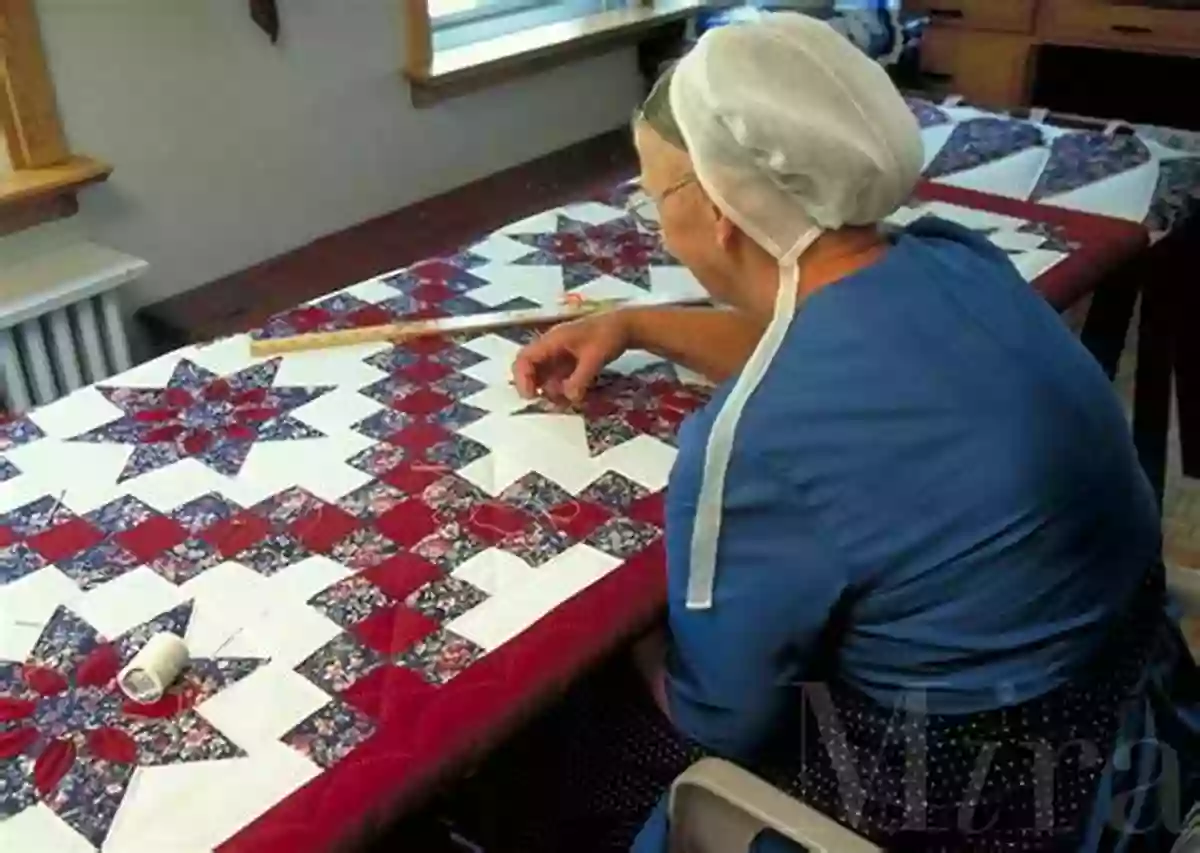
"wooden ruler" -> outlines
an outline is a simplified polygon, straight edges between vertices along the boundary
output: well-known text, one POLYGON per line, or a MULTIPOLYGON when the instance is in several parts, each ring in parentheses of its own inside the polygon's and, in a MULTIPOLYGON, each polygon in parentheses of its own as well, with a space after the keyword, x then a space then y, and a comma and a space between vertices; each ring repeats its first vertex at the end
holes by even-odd
POLYGON ((253 357, 266 357, 296 352, 384 342, 396 343, 411 338, 423 336, 484 331, 494 329, 546 325, 635 304, 640 305, 695 304, 708 301, 702 297, 668 302, 648 300, 604 299, 566 301, 561 305, 422 320, 351 329, 311 333, 271 339, 250 339, 250 352, 253 357))

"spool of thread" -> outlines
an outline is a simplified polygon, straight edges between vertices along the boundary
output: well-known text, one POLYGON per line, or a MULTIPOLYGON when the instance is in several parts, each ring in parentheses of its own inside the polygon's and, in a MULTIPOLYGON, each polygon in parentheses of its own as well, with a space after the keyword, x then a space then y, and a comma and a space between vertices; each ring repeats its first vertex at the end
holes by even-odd
POLYGON ((161 632, 153 636, 118 675, 118 684, 123 693, 139 704, 151 704, 160 700, 189 661, 189 652, 183 640, 173 633, 161 632))

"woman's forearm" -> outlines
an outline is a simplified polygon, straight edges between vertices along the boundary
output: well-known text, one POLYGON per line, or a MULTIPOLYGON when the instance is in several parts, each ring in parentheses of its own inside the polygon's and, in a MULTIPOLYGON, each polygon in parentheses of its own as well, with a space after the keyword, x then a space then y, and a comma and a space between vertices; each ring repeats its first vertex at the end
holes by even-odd
POLYGON ((631 348, 644 349, 703 375, 712 382, 723 382, 740 371, 758 343, 764 331, 763 327, 738 310, 714 308, 647 308, 627 308, 624 313, 631 348))

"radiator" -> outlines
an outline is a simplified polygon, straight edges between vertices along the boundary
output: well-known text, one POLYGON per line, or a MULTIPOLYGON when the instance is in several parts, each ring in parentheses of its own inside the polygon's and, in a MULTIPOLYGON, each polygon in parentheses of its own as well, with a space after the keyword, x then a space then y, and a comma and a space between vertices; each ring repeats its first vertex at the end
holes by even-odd
POLYGON ((100 381, 128 369, 131 365, 128 342, 115 292, 89 298, 25 321, 14 327, 0 331, 0 361, 3 365, 8 410, 18 412, 50 402, 89 383, 100 381))
POLYGON ((48 251, 18 264, 0 268, 0 407, 16 414, 53 401, 88 384, 106 379, 131 368, 130 349, 117 292, 121 286, 139 277, 148 266, 144 261, 87 242, 48 251))

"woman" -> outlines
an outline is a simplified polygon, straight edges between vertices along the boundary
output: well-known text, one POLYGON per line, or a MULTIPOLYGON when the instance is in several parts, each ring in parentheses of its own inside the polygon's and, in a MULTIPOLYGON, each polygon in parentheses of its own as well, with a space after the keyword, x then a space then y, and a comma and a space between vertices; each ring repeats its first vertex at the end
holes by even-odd
MULTIPOLYGON (((1166 615, 1156 501, 1135 457, 1122 411, 1100 369, 996 247, 958 226, 929 217, 889 239, 875 226, 910 194, 923 163, 918 130, 903 101, 883 72, 823 24, 793 14, 708 32, 651 96, 635 127, 645 191, 657 206, 665 245, 727 309, 630 309, 557 327, 521 351, 513 371, 520 392, 579 399, 602 366, 628 348, 646 349, 701 372, 719 384, 708 406, 684 424, 667 495, 669 622, 663 641, 642 643, 638 657, 667 725, 642 725, 638 748, 608 744, 609 760, 624 761, 618 788, 660 794, 665 781, 703 751, 737 760, 891 850, 1165 850, 1196 788, 1196 673, 1174 622, 1166 615)), ((636 840, 638 851, 665 850, 666 819, 661 801, 636 840)), ((591 811, 620 811, 599 798, 591 811)), ((649 812, 650 801, 619 804, 649 812)))

